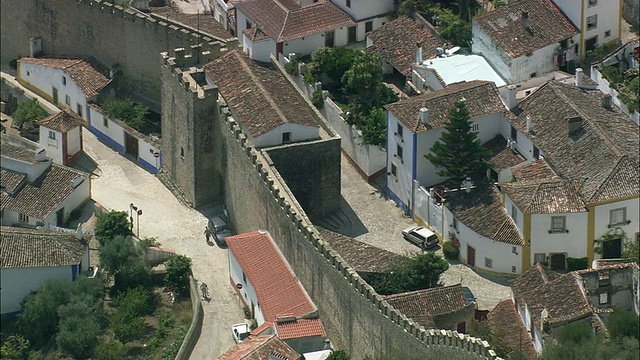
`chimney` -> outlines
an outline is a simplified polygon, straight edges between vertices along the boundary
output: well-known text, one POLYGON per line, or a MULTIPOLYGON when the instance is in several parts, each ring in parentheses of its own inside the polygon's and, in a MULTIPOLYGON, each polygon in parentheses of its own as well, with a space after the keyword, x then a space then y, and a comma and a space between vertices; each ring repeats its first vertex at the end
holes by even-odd
POLYGON ((428 109, 423 107, 423 108, 420 109, 420 120, 426 127, 429 123, 428 116, 428 109))
POLYGON ((580 87, 581 89, 584 85, 583 76, 584 76, 582 68, 576 68, 575 71, 575 80, 576 86, 580 87))
POLYGON ((530 132, 531 130, 532 120, 530 116, 528 114, 526 117, 526 128, 527 132, 530 132))
POLYGON ((46 150, 42 148, 39 149, 35 151, 35 161, 38 162, 44 162, 48 160, 47 153, 46 155, 46 150))
POLYGON ((521 16, 521 22, 524 28, 529 31, 531 30, 529 23, 529 13, 526 11, 522 11, 521 16))
POLYGON ((582 129, 582 125, 583 121, 581 117, 577 116, 578 117, 572 117, 568 118, 568 125, 569 135, 573 135, 580 131, 582 129))
POLYGON ((76 239, 78 240, 82 240, 83 236, 83 234, 82 223, 78 223, 78 225, 75 233, 76 235, 76 239))
POLYGON ((612 99, 610 94, 603 94, 601 98, 601 104, 603 108, 610 110, 612 107, 612 99))
POLYGON ((515 108, 517 104, 516 99, 516 93, 517 93, 515 85, 508 85, 507 87, 506 100, 506 105, 509 110, 515 108))
POLYGON ((419 65, 421 65, 423 61, 422 58, 422 47, 420 42, 416 42, 416 48, 417 46, 416 53, 416 63, 419 65))

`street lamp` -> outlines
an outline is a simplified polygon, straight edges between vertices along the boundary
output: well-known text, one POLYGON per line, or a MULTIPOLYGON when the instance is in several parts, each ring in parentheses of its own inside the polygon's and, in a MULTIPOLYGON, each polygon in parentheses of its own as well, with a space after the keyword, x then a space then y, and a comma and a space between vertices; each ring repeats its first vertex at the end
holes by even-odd
POLYGON ((133 203, 130 203, 130 213, 131 231, 133 228, 133 221, 132 212, 136 212, 134 213, 138 216, 136 217, 137 223, 137 232, 136 236, 139 237, 139 216, 142 215, 142 210, 137 208, 133 203))

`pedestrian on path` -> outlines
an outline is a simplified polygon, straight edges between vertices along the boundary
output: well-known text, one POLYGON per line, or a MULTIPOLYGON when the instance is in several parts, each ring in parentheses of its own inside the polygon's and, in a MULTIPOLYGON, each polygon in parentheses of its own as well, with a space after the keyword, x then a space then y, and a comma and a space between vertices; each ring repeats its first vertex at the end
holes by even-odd
POLYGON ((211 242, 210 240, 212 235, 211 231, 208 227, 205 227, 205 231, 204 232, 206 239, 207 244, 211 244, 211 242))

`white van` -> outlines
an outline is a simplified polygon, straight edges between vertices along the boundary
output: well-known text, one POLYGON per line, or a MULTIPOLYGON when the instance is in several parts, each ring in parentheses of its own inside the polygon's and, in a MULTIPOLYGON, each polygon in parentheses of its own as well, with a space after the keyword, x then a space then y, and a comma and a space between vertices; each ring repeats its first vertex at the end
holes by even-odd
POLYGON ((404 239, 422 248, 427 248, 432 246, 438 244, 438 238, 433 232, 426 228, 421 226, 414 226, 402 230, 402 232, 404 239))

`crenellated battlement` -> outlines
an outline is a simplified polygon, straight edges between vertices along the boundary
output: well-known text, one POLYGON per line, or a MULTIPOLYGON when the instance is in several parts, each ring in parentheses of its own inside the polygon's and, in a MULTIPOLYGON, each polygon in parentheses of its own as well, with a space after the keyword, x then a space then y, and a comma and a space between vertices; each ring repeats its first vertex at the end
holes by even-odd
POLYGON ((184 48, 178 48, 173 51, 173 57, 166 52, 161 53, 163 64, 168 67, 169 71, 184 89, 192 93, 194 99, 213 101, 217 101, 218 91, 218 87, 207 84, 204 70, 201 65, 213 60, 209 51, 201 51, 202 47, 199 45, 192 45, 188 54, 184 48), (201 59, 196 59, 199 53, 201 59))

